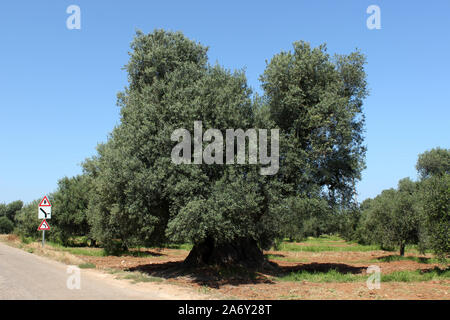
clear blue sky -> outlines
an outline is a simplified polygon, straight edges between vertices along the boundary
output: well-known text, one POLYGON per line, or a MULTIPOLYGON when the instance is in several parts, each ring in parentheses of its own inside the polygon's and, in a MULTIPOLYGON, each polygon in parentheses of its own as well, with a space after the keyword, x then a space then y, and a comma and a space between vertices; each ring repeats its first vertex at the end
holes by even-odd
POLYGON ((265 68, 265 61, 281 50, 290 50, 292 41, 307 40, 315 46, 326 41, 330 53, 347 53, 358 47, 368 58, 367 72, 371 95, 365 102, 366 124, 367 167, 358 186, 359 200, 375 196, 384 189, 396 186, 399 179, 408 176, 416 178, 415 163, 419 153, 437 146, 450 148, 450 60, 450 1, 387 1, 375 0, 333 1, 157 1, 99 1, 71 0, 21 1, 2 1, 0 8, 0 203, 19 199, 28 202, 55 190, 59 178, 81 174, 80 162, 94 154, 97 143, 104 141, 119 119, 116 95, 127 84, 126 72, 120 68, 127 63, 129 46, 136 29, 151 33, 156 27, 183 32, 189 37, 209 46, 209 60, 233 69, 245 67, 249 83, 256 91, 261 91, 258 78, 265 68), (66 9, 71 3, 81 7, 81 30, 67 30, 66 25, 66 9), (367 8, 371 3, 381 7, 381 30, 370 30, 366 28, 367 8))

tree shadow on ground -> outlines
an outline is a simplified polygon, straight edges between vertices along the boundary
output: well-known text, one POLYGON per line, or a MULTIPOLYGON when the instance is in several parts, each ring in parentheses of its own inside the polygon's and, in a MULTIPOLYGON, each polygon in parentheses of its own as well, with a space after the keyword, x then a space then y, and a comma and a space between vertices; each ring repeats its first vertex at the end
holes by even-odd
POLYGON ((167 280, 170 279, 183 278, 188 282, 190 282, 216 289, 224 285, 256 284, 261 283, 274 283, 271 279, 265 276, 259 270, 251 270, 241 267, 200 266, 196 267, 187 266, 182 260, 177 262, 170 262, 147 264, 126 269, 126 271, 138 271, 154 277, 159 277, 167 280))
POLYGON ((155 250, 151 250, 147 249, 143 250, 138 250, 130 249, 128 250, 123 252, 120 254, 124 256, 143 257, 154 257, 167 256, 167 254, 162 253, 155 250))
POLYGON ((257 284, 263 283, 268 284, 274 284, 277 277, 281 277, 295 272, 322 273, 326 273, 332 270, 344 274, 360 274, 365 273, 367 267, 357 267, 345 264, 337 263, 302 263, 292 266, 281 266, 273 262, 267 262, 262 269, 253 270, 237 266, 229 267, 207 266, 200 266, 195 268, 187 266, 182 260, 177 262, 170 262, 147 264, 126 269, 126 271, 138 271, 154 277, 159 277, 165 279, 185 278, 189 282, 195 283, 199 285, 217 289, 225 285, 234 285, 257 284))
POLYGON ((279 266, 280 272, 276 272, 275 276, 280 276, 288 274, 295 272, 323 273, 327 273, 333 270, 339 273, 346 274, 360 274, 364 273, 367 269, 367 267, 359 267, 345 264, 341 263, 319 263, 313 262, 311 263, 304 263, 293 266, 279 266))
POLYGON ((424 269, 420 270, 420 272, 424 274, 427 273, 434 272, 438 274, 436 275, 442 275, 450 272, 450 266, 445 267, 441 268, 436 266, 432 268, 424 269))
POLYGON ((378 260, 381 262, 386 262, 403 261, 407 260, 411 261, 415 261, 419 263, 423 263, 426 264, 431 262, 431 258, 425 257, 408 256, 392 255, 388 255, 386 256, 381 256, 376 258, 376 260, 378 260))

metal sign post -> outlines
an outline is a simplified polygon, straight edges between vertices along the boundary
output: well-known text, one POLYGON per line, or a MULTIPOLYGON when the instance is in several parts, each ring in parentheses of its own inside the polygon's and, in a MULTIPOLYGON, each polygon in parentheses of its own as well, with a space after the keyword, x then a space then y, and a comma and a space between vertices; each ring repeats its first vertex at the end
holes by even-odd
POLYGON ((45 232, 46 230, 50 230, 50 227, 46 219, 51 219, 51 212, 52 207, 50 202, 47 197, 48 196, 44 196, 44 197, 39 204, 38 209, 38 217, 39 219, 43 219, 38 229, 40 231, 42 231, 42 246, 44 249, 45 243, 45 232))
POLYGON ((43 232, 42 237, 42 247, 44 247, 45 243, 45 232, 46 230, 50 230, 50 227, 47 221, 44 219, 41 223, 39 227, 38 226, 38 230, 43 232))

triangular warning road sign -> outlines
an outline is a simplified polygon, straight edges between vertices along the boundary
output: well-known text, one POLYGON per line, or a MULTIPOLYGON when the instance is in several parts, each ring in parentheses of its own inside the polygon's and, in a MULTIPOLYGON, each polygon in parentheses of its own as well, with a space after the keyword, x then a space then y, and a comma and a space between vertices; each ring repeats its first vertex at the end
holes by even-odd
POLYGON ((44 197, 41 201, 39 205, 41 207, 51 207, 51 204, 48 199, 47 196, 44 196, 44 197))
POLYGON ((47 221, 44 219, 41 223, 38 229, 38 231, 50 230, 50 227, 47 221))

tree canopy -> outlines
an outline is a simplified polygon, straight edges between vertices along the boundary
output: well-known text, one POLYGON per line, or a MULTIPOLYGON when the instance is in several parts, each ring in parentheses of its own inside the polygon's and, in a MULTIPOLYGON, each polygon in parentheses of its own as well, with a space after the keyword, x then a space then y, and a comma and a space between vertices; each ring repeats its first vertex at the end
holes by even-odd
POLYGON ((430 248, 443 260, 450 254, 450 158, 450 149, 434 148, 419 155, 416 167, 419 173, 421 180, 421 198, 425 241, 430 248))
POLYGON ((98 155, 84 162, 84 170, 92 179, 93 195, 89 204, 89 219, 94 237, 112 249, 119 244, 123 247, 139 244, 161 244, 167 241, 192 241, 194 245, 190 260, 200 263, 234 261, 240 245, 265 248, 282 234, 282 216, 287 214, 287 197, 325 198, 327 205, 347 204, 355 180, 364 166, 363 125, 362 100, 367 94, 364 69, 365 58, 358 52, 330 58, 324 45, 314 49, 304 42, 294 43, 294 52, 282 52, 271 60, 261 78, 266 95, 261 98, 252 94, 243 71, 232 71, 208 63, 207 48, 179 33, 157 30, 149 34, 138 32, 131 45, 130 59, 127 66, 129 86, 117 96, 122 121, 112 132, 107 142, 98 146, 98 155), (194 121, 202 121, 203 128, 217 128, 223 132, 227 129, 273 128, 280 129, 280 172, 272 176, 259 175, 259 165, 241 164, 237 165, 175 164, 171 161, 171 151, 174 145, 170 134, 180 127, 194 132, 194 121), (221 247, 229 254, 228 259, 215 254, 214 248, 221 247))
POLYGON ((421 179, 425 179, 433 176, 446 174, 450 174, 450 149, 444 149, 438 147, 425 152, 419 155, 416 167, 417 170, 421 179))

